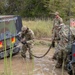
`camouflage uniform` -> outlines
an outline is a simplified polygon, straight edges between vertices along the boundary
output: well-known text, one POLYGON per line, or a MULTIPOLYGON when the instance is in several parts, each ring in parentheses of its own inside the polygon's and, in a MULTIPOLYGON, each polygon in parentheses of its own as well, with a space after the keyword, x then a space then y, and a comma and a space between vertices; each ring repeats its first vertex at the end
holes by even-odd
MULTIPOLYGON (((68 50, 67 45, 68 47, 68 40, 69 42, 70 44, 69 43, 70 47, 74 39, 72 32, 72 29, 70 27, 71 31, 70 32, 71 36, 70 34, 70 39, 69 41, 68 39, 69 28, 68 27, 64 25, 63 27, 62 25, 62 28, 60 32, 59 33, 61 39, 60 40, 57 46, 56 45, 56 49, 57 53, 56 51, 57 55, 57 59, 56 68, 58 68, 62 66, 63 60, 64 60, 65 65, 67 62, 67 56, 68 50)), ((71 51, 71 48, 70 49, 71 51)))
MULTIPOLYGON (((64 25, 63 20, 60 16, 58 17, 60 18, 57 18, 55 17, 53 25, 52 34, 53 32, 52 36, 52 40, 54 40, 54 43, 56 41, 58 45, 60 39, 59 34, 60 28, 61 30, 61 25, 64 25)), ((52 58, 52 59, 56 59, 56 50, 52 58)), ((55 15, 59 15, 58 12, 56 12, 55 15)))
POLYGON ((52 37, 53 36, 52 38, 56 40, 57 40, 58 43, 59 37, 59 33, 58 35, 60 25, 64 22, 63 21, 61 17, 59 15, 59 18, 56 18, 55 16, 54 20, 52 32, 53 33, 52 37))
POLYGON ((29 47, 31 49, 34 41, 34 34, 32 30, 28 28, 25 30, 22 28, 22 32, 21 32, 21 40, 23 40, 22 42, 24 41, 24 42, 26 42, 27 44, 23 44, 23 46, 22 46, 21 55, 22 55, 22 57, 24 57, 25 58, 26 57, 26 52, 29 51, 29 55, 31 60, 32 59, 32 57, 30 53, 31 52, 31 50, 29 50, 29 47), (23 31, 25 31, 24 33, 23 31), (24 39, 24 40, 23 39, 24 39))

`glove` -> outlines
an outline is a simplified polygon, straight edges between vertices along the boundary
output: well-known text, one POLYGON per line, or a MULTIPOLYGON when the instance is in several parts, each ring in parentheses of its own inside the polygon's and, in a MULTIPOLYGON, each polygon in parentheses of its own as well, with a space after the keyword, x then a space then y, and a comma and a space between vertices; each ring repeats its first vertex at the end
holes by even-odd
POLYGON ((23 42, 27 40, 24 38, 20 40, 22 41, 20 42, 23 42))

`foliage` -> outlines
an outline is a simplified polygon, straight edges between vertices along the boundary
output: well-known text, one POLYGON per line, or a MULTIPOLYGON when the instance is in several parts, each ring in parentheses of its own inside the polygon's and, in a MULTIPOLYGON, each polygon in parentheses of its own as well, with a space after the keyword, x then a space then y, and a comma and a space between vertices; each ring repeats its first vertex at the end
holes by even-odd
MULTIPOLYGON (((70 5, 69 0, 0 0, 0 11, 1 9, 0 13, 3 14, 10 14, 15 15, 13 14, 17 15, 15 14, 20 15, 23 17, 31 18, 30 17, 32 18, 37 17, 42 18, 40 17, 44 18, 42 17, 48 17, 52 18, 54 16, 52 15, 55 11, 59 11, 59 12, 64 19, 67 20, 69 17, 68 18, 69 14, 69 5, 70 7, 69 3, 70 5)), ((71 4, 71 16, 74 17, 75 17, 75 13, 74 15, 75 11, 75 0, 70 0, 71 4)))

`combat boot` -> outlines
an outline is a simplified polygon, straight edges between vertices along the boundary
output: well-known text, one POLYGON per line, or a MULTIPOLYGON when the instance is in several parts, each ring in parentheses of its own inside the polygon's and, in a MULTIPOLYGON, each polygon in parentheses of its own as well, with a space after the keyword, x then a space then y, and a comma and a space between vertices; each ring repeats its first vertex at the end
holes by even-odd
POLYGON ((59 63, 56 63, 55 67, 57 68, 61 68, 63 66, 59 63))
POLYGON ((30 59, 33 59, 31 56, 30 59))
POLYGON ((53 60, 57 60, 57 53, 54 53, 53 57, 52 58, 53 60))
POLYGON ((30 54, 30 59, 34 59, 33 58, 30 54))
POLYGON ((26 58, 26 55, 22 55, 22 54, 20 55, 24 58, 26 58))
POLYGON ((56 60, 56 57, 54 56, 51 58, 54 60, 56 60))
POLYGON ((57 62, 55 66, 57 68, 61 68, 62 66, 62 60, 60 59, 58 60, 57 61, 57 62))

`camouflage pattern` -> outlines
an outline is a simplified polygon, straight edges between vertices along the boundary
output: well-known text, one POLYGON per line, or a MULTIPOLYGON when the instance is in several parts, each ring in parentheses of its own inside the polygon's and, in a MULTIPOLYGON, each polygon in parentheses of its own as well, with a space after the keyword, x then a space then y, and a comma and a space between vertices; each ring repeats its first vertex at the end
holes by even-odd
MULTIPOLYGON (((30 48, 31 50, 34 40, 34 34, 32 30, 31 29, 27 29, 25 32, 21 32, 21 40, 25 41, 27 44, 23 44, 21 52, 22 57, 26 57, 26 52, 29 51, 32 51, 28 49, 30 48)), ((29 53, 30 59, 32 59, 32 57, 30 53, 30 52, 29 53)))
MULTIPOLYGON (((71 47, 73 40, 74 42, 74 35, 71 33, 74 33, 72 28, 70 26, 70 40, 68 40, 69 35, 68 37, 69 31, 69 27, 68 27, 64 25, 63 25, 59 33, 60 36, 60 40, 57 46, 56 47, 56 55, 57 61, 56 66, 57 68, 62 66, 63 60, 64 60, 65 65, 67 62, 67 58, 66 60, 67 56, 67 53, 70 48, 71 51, 70 45, 71 47)), ((75 29, 74 28, 74 30, 75 30, 75 29)))
MULTIPOLYGON (((56 31, 55 34, 52 35, 54 35, 52 39, 53 40, 57 42, 57 46, 58 45, 61 38, 61 32, 64 25, 64 23, 63 23, 59 25, 57 30, 54 31, 56 31), (56 34, 56 32, 57 32, 57 33, 56 34), (56 37, 56 35, 57 35, 57 36, 56 37)), ((56 45, 55 50, 54 54, 52 58, 52 59, 56 59, 56 56, 58 52, 58 49, 56 47, 57 47, 56 45)))
MULTIPOLYGON (((64 25, 63 20, 59 15, 59 12, 55 12, 55 17, 53 23, 52 36, 52 40, 55 44, 55 41, 58 45, 60 38, 60 34, 59 33, 61 29, 61 26, 64 25)), ((57 52, 56 50, 52 58, 52 59, 56 59, 56 52, 57 52)))
POLYGON ((57 18, 54 19, 54 20, 52 32, 53 34, 52 33, 52 38, 58 41, 59 39, 59 33, 58 33, 60 29, 60 25, 63 24, 63 21, 61 17, 57 18))

